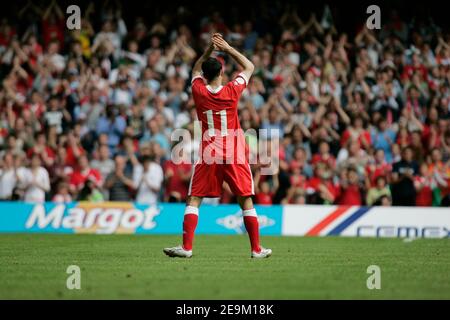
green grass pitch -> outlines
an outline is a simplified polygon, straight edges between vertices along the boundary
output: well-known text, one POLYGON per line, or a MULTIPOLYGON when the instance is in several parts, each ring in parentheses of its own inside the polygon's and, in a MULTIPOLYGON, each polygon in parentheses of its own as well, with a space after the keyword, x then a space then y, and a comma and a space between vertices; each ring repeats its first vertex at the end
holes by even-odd
POLYGON ((179 244, 180 236, 108 235, 62 235, 10 234, 0 236, 0 299, 7 299, 433 299, 450 299, 450 239, 404 241, 400 239, 349 238, 337 237, 314 238, 304 237, 262 237, 262 243, 274 251, 272 258, 262 260, 250 260, 247 236, 196 236, 194 257, 190 259, 167 258, 162 252, 163 247, 179 244), (66 289, 67 269, 68 265, 78 265, 81 269, 81 290, 70 290, 66 289), (381 290, 369 290, 366 286, 368 265, 378 265, 381 269, 381 290))

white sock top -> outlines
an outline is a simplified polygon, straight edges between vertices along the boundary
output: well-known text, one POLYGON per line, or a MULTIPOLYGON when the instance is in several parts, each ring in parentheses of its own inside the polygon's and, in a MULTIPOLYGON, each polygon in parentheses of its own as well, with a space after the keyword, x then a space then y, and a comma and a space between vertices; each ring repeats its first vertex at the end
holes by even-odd
POLYGON ((257 217, 257 214, 255 209, 253 208, 248 210, 243 210, 243 214, 244 218, 246 216, 250 216, 257 217))
POLYGON ((191 214, 193 214, 198 215, 199 211, 200 210, 196 207, 190 206, 186 206, 185 210, 184 215, 191 214))

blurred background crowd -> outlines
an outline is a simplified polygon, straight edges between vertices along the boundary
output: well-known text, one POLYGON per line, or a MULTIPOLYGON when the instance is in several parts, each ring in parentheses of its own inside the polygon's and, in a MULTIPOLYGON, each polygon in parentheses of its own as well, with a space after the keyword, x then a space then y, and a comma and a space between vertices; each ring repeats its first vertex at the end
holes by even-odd
MULTIPOLYGON (((211 32, 220 32, 234 46, 245 53, 255 64, 255 72, 239 104, 242 129, 278 129, 278 136, 248 136, 249 141, 260 139, 280 139, 280 172, 272 176, 261 175, 259 165, 252 166, 255 181, 256 203, 365 205, 448 206, 450 201, 450 34, 445 22, 433 20, 430 12, 406 13, 393 7, 382 9, 382 30, 368 30, 364 24, 367 16, 364 6, 355 14, 321 2, 310 8, 285 2, 265 1, 249 6, 232 3, 218 7, 196 4, 189 6, 143 3, 141 7, 129 8, 126 1, 104 1, 81 2, 82 24, 80 30, 67 30, 66 2, 60 1, 20 1, 4 12, 0 24, 0 200, 50 201, 136 201, 144 203, 185 201, 192 169, 190 164, 177 165, 171 159, 171 134, 176 127, 192 130, 196 114, 190 88, 190 68, 208 43, 211 32)), ((229 81, 240 70, 227 56, 219 56, 226 64, 225 81, 229 81)), ((226 203, 236 201, 225 184, 224 195, 215 201, 226 203)))

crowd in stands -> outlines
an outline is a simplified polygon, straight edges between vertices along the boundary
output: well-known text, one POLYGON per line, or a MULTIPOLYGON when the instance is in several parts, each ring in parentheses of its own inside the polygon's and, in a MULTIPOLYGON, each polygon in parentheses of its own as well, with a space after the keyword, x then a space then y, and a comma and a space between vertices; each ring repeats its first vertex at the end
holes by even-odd
MULTIPOLYGON (((227 21, 218 11, 202 15, 197 11, 197 25, 185 22, 186 9, 164 13, 159 20, 134 19, 125 21, 119 2, 103 4, 94 1, 82 10, 81 30, 68 30, 65 11, 53 0, 46 8, 29 1, 17 15, 27 17, 26 22, 3 18, 0 24, 0 200, 45 201, 135 201, 143 203, 182 202, 187 198, 192 165, 174 163, 171 159, 171 132, 179 127, 193 131, 196 113, 190 87, 191 67, 208 44, 211 32, 220 32, 229 43, 245 53, 255 65, 255 72, 239 103, 240 120, 243 129, 278 129, 278 136, 253 136, 248 139, 280 139, 280 171, 274 175, 261 175, 260 165, 253 166, 256 203, 365 205, 448 206, 450 202, 450 34, 431 20, 417 22, 405 20, 392 11, 380 30, 370 30, 362 23, 352 36, 336 28, 328 7, 301 20, 295 7, 290 7, 275 13, 240 21, 227 21), (270 32, 273 25, 279 32, 270 32)), ((240 70, 227 56, 218 53, 225 66, 225 81, 230 81, 240 70)), ((225 203, 236 201, 225 183, 224 194, 218 201, 225 203)))

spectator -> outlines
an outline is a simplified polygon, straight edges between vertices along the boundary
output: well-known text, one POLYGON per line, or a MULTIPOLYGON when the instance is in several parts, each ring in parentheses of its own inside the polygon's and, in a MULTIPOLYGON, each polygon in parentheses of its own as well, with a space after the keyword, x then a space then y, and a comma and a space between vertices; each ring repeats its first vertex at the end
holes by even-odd
POLYGON ((133 168, 133 174, 134 188, 137 192, 136 201, 143 204, 156 204, 158 200, 161 189, 162 184, 164 177, 163 172, 161 166, 157 163, 151 157, 145 156, 142 160, 142 165, 139 163, 135 164, 133 168))
POLYGON ((132 172, 125 170, 126 164, 126 160, 124 156, 120 155, 116 155, 114 159, 115 165, 114 171, 110 173, 107 177, 105 181, 105 187, 109 193, 109 200, 114 201, 130 201, 132 197, 132 192, 135 188, 135 185, 132 179, 132 172))
POLYGON ((341 146, 345 146, 347 142, 350 138, 351 140, 358 141, 362 148, 368 149, 371 143, 371 139, 370 134, 367 130, 364 129, 364 120, 358 116, 353 119, 352 123, 343 133, 341 140, 341 146))
POLYGON ((29 149, 27 153, 27 157, 30 158, 33 154, 37 154, 40 158, 45 167, 49 168, 49 167, 53 166, 55 158, 55 154, 53 150, 48 146, 47 141, 45 134, 45 133, 41 132, 37 133, 35 138, 36 142, 34 146, 29 149))
POLYGON ((48 110, 44 113, 44 117, 46 126, 55 126, 57 133, 62 133, 63 129, 63 121, 66 116, 66 121, 71 117, 66 110, 62 108, 59 98, 56 96, 51 96, 48 102, 48 110))
POLYGON ((276 96, 271 96, 271 97, 267 105, 263 107, 261 111, 263 115, 263 119, 268 119, 262 121, 261 128, 263 130, 261 138, 263 139, 282 138, 284 134, 283 121, 287 115, 283 110, 283 107, 277 107, 278 102, 276 96), (280 110, 283 111, 280 116, 280 110))
POLYGON ((189 184, 191 177, 192 165, 188 162, 183 162, 179 164, 175 164, 172 160, 167 160, 164 165, 164 170, 166 185, 164 197, 165 201, 170 202, 181 202, 187 197, 188 193, 189 184))
POLYGON ((142 138, 140 142, 142 143, 149 142, 155 142, 159 144, 161 148, 168 152, 170 145, 169 141, 167 137, 162 131, 156 119, 157 118, 151 118, 147 123, 147 127, 142 138))
POLYGON ((332 180, 333 179, 331 168, 326 164, 319 164, 316 169, 314 177, 309 180, 307 190, 312 196, 311 203, 316 204, 333 204, 339 196, 339 189, 332 180))
POLYGON ((2 163, 0 161, 0 201, 4 201, 11 200, 13 195, 14 188, 16 187, 17 179, 17 172, 14 163, 14 157, 12 153, 9 152, 4 154, 2 163))
POLYGON ((99 171, 89 166, 89 162, 87 156, 83 155, 78 159, 78 164, 76 168, 70 176, 70 188, 75 195, 86 186, 87 181, 92 181, 96 187, 100 187, 103 183, 103 179, 99 171))
POLYGON ((341 188, 338 200, 338 204, 345 205, 354 205, 361 206, 363 203, 364 196, 361 190, 358 173, 355 168, 349 168, 344 175, 345 177, 341 182, 341 188))
POLYGON ((90 92, 89 100, 82 104, 80 111, 80 114, 84 114, 86 117, 86 122, 89 130, 95 130, 98 121, 101 115, 105 111, 105 106, 102 100, 101 92, 97 87, 93 87, 90 92))
POLYGON ((382 204, 383 202, 386 206, 387 204, 387 200, 381 198, 386 197, 389 199, 391 198, 391 194, 388 184, 387 186, 386 178, 382 175, 380 175, 376 177, 375 181, 375 185, 368 190, 366 198, 366 204, 369 206, 376 205, 376 203, 382 204))
POLYGON ((257 204, 264 205, 271 205, 274 194, 270 190, 270 184, 266 181, 262 181, 256 192, 255 197, 255 201, 257 204))
POLYGON ((294 151, 292 160, 290 162, 291 169, 295 167, 297 167, 301 168, 301 172, 307 177, 309 178, 313 175, 313 171, 312 167, 309 163, 307 157, 307 153, 305 149, 301 147, 294 151))
POLYGON ((319 148, 318 153, 315 154, 312 158, 312 165, 315 166, 322 163, 330 167, 330 168, 334 168, 336 164, 336 160, 334 156, 330 153, 330 149, 329 144, 325 141, 321 141, 319 144, 319 148))
POLYGON ((372 130, 371 137, 372 145, 375 149, 379 149, 383 150, 386 162, 390 163, 392 160, 391 145, 395 142, 396 136, 395 131, 387 127, 387 123, 385 119, 381 118, 378 122, 377 128, 372 130))
POLYGON ((81 156, 86 154, 85 150, 81 144, 80 137, 76 135, 74 131, 72 131, 67 134, 67 139, 64 139, 65 151, 66 157, 64 161, 66 165, 72 167, 70 168, 74 168, 77 164, 78 160, 81 156))
POLYGON ((376 184, 376 180, 380 175, 385 177, 390 176, 392 169, 392 165, 385 160, 384 149, 377 149, 373 158, 367 165, 366 168, 367 181, 367 185, 372 186, 376 184))
POLYGON ((391 188, 393 201, 394 206, 415 206, 416 192, 414 185, 414 176, 418 174, 418 167, 417 163, 413 159, 413 150, 409 147, 405 147, 402 152, 402 160, 398 162, 393 165, 392 184, 391 188))
POLYGON ((46 192, 50 192, 50 182, 48 173, 46 169, 41 166, 41 161, 39 155, 32 155, 30 167, 25 173, 22 182, 25 186, 24 201, 29 202, 34 202, 41 203, 45 201, 46 196, 46 192))
POLYGON ((97 123, 96 132, 98 135, 103 134, 107 134, 108 138, 108 144, 111 150, 115 150, 116 147, 120 142, 121 137, 124 132, 126 127, 126 123, 125 119, 121 116, 117 114, 118 110, 112 106, 107 106, 105 115, 101 116, 97 123))
POLYGON ((43 15, 42 27, 43 31, 44 47, 48 47, 53 40, 59 45, 63 45, 64 41, 64 34, 65 22, 64 15, 60 7, 57 2, 53 0, 47 8, 43 15))
POLYGON ((385 195, 382 195, 374 204, 374 206, 381 206, 388 207, 392 206, 392 200, 389 196, 385 195))
POLYGON ((361 146, 360 142, 356 140, 351 139, 347 141, 347 146, 339 151, 337 160, 336 161, 338 165, 339 170, 347 168, 351 166, 355 167, 359 174, 363 173, 365 167, 366 167, 368 160, 368 156, 365 150, 361 146))
POLYGON ((90 166, 91 168, 98 171, 103 179, 107 177, 114 169, 114 161, 110 158, 110 154, 109 147, 106 145, 100 145, 97 150, 96 158, 92 160, 91 159, 90 166))
POLYGON ((68 184, 63 182, 60 182, 57 186, 56 193, 53 197, 52 200, 53 202, 58 203, 70 203, 72 200, 72 198, 70 194, 70 189, 68 184))
POLYGON ((89 179, 88 179, 78 194, 78 200, 83 201, 96 202, 100 202, 104 201, 104 197, 100 190, 99 190, 98 186, 93 180, 89 179))
POLYGON ((287 197, 283 199, 281 203, 285 205, 288 204, 292 204, 303 205, 307 204, 307 196, 304 190, 297 188, 292 188, 290 189, 289 189, 287 197))
POLYGON ((432 206, 433 200, 432 177, 428 169, 426 164, 422 164, 420 167, 420 175, 416 176, 414 180, 414 185, 417 193, 415 203, 416 206, 432 206))

